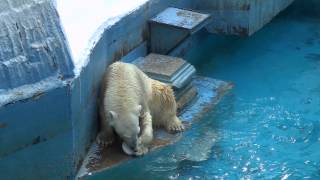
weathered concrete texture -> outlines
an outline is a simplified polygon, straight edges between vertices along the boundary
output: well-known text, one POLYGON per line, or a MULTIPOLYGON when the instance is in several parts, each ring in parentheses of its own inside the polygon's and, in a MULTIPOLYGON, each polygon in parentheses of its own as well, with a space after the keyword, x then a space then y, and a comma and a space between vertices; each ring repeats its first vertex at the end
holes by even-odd
POLYGON ((210 22, 210 15, 176 8, 169 7, 162 12, 158 14, 150 20, 150 42, 151 52, 162 54, 167 54, 171 51, 188 37, 197 32, 205 26, 210 22))
MULTIPOLYGON (((221 97, 233 87, 232 84, 217 80, 208 78, 200 77, 196 77, 193 82, 194 85, 200 93, 195 101, 188 107, 182 112, 181 111, 179 117, 185 122, 187 127, 195 120, 200 118, 217 103, 218 103, 221 97)), ((105 149, 99 147, 94 143, 90 149, 89 153, 84 162, 80 170, 77 179, 90 179, 90 176, 94 177, 95 174, 110 168, 118 165, 132 159, 132 157, 125 155, 122 151, 120 144, 116 143, 112 146, 105 149)), ((173 143, 180 139, 182 136, 182 134, 170 134, 160 129, 155 131, 155 138, 152 144, 152 150, 154 150, 173 143)))
POLYGON ((136 65, 151 78, 167 83, 171 85, 175 88, 179 89, 183 88, 186 84, 190 83, 191 80, 196 71, 195 68, 184 60, 180 58, 150 53, 152 54, 150 54, 144 58, 139 58, 132 63, 136 65))
POLYGON ((170 52, 168 55, 176 57, 180 57, 184 58, 188 51, 194 47, 195 47, 200 43, 208 36, 208 34, 205 28, 204 28, 199 31, 200 32, 195 33, 191 36, 188 37, 171 51, 170 52))
POLYGON ((177 109, 181 110, 196 96, 197 92, 196 88, 194 88, 192 84, 192 80, 196 72, 194 66, 190 64, 181 58, 152 53, 143 58, 139 58, 132 62, 134 64, 151 78, 171 85, 173 88, 177 103, 177 109))
POLYGON ((70 81, 73 81, 73 66, 69 52, 67 43, 60 25, 59 17, 54 6, 50 0, 1 0, 0 5, 0 179, 66 179, 73 176, 76 170, 74 154, 71 108, 70 81))
POLYGON ((71 180, 74 175, 73 166, 74 168, 73 159, 72 134, 70 130, 51 139, 44 142, 39 143, 10 155, 4 157, 0 157, 0 179, 3 180, 55 180, 59 179, 64 180, 71 180))
POLYGON ((143 43, 123 57, 120 59, 124 62, 125 62, 129 63, 133 61, 138 57, 143 57, 147 55, 147 42, 145 42, 143 43))
POLYGON ((267 0, 269 1, 263 0, 255 0, 251 3, 252 9, 251 7, 250 14, 249 35, 250 35, 262 28, 265 24, 269 23, 277 14, 289 6, 294 0, 267 0))
POLYGON ((31 98, 26 100, 20 101, 10 104, 8 104, 0 109, 0 123, 5 125, 5 127, 0 129, 0 158, 8 155, 17 151, 47 140, 61 133, 71 130, 72 125, 70 117, 70 99, 68 93, 69 89, 66 87, 55 87, 57 88, 44 92, 40 92, 31 98))
POLYGON ((50 76, 54 76, 59 75, 60 80, 73 76, 73 65, 68 51, 67 44, 60 26, 58 15, 55 8, 49 0, 1 0, 0 7, 0 89, 8 89, 17 87, 25 84, 34 83, 50 76))
POLYGON ((107 50, 109 56, 108 58, 114 61, 119 60, 125 55, 135 48, 141 45, 142 42, 148 41, 149 36, 150 36, 148 28, 149 28, 148 21, 157 14, 169 6, 182 7, 189 7, 188 1, 184 0, 172 1, 174 0, 164 0, 160 1, 156 0, 151 0, 132 13, 122 19, 114 25, 110 27, 105 31, 104 36, 107 35, 109 36, 106 38, 108 47, 111 47, 107 50))
MULTIPOLYGON (((101 77, 104 72, 106 66, 107 66, 106 61, 102 61, 106 55, 105 51, 101 49, 97 46, 93 51, 93 52, 89 57, 98 61, 92 61, 89 65, 82 69, 81 75, 73 81, 72 85, 71 96, 71 118, 73 122, 73 136, 74 150, 76 161, 75 160, 77 168, 82 161, 86 153, 88 147, 94 139, 96 135, 98 125, 97 112, 97 101, 99 90, 101 77)), ((101 41, 98 45, 100 45, 101 41)))
POLYGON ((294 16, 293 15, 299 18, 304 17, 316 18, 317 20, 320 16, 320 10, 319 12, 320 6, 320 1, 318 0, 307 0, 309 1, 303 0, 295 0, 291 7, 289 13, 290 11, 290 16, 294 16))
POLYGON ((154 53, 163 54, 168 54, 173 50, 174 50, 176 46, 182 42, 187 38, 191 36, 190 35, 188 31, 177 28, 174 27, 161 25, 153 24, 150 29, 150 35, 151 33, 150 42, 150 51, 154 53))
POLYGON ((260 29, 281 11, 291 4, 295 0, 240 0, 236 1, 232 0, 200 0, 198 1, 194 1, 193 7, 198 10, 209 13, 211 13, 213 19, 211 24, 207 26, 208 31, 213 33, 224 34, 228 34, 244 36, 252 35, 252 34, 260 29))
POLYGON ((199 13, 197 12, 180 9, 171 7, 169 7, 159 14, 150 20, 151 23, 157 23, 165 25, 172 26, 179 28, 186 29, 191 31, 195 28, 201 24, 207 19, 208 19, 210 15, 206 14, 199 13))
POLYGON ((158 75, 163 77, 163 79, 169 80, 179 71, 188 63, 186 61, 180 58, 179 58, 168 56, 158 54, 154 54, 152 53, 147 56, 140 61, 137 61, 137 65, 146 73, 152 75, 158 75))
MULTIPOLYGON (((30 92, 33 96, 6 104, 0 108, 0 179, 11 179, 9 180, 22 179, 30 180, 37 179, 67 179, 75 174, 76 168, 75 164, 73 136, 70 103, 70 87, 61 83, 57 83, 54 87, 48 86, 51 88, 37 89, 36 85, 29 85, 35 90, 30 92)), ((24 87, 20 93, 24 93, 23 89, 28 91, 28 87, 24 87)), ((43 86, 50 85, 43 82, 43 86)), ((56 83, 52 81, 48 83, 56 83)))
POLYGON ((196 88, 192 86, 188 86, 182 90, 180 94, 180 96, 176 96, 177 102, 177 111, 181 111, 191 103, 193 99, 197 96, 198 93, 196 88))

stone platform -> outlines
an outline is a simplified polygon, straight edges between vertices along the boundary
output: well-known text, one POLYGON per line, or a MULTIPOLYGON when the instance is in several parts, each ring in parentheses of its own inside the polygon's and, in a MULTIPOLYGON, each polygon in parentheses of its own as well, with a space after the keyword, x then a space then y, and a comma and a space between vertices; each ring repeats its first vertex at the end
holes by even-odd
MULTIPOLYGON (((226 92, 227 92, 234 86, 231 84, 223 81, 197 76, 191 81, 198 92, 198 96, 194 99, 192 103, 179 112, 179 116, 186 126, 187 128, 191 126, 194 121, 199 119, 205 115, 207 111, 211 110, 215 104, 216 105, 226 92)), ((77 176, 77 179, 86 179, 90 177, 88 176, 93 176, 97 173, 107 170, 110 168, 120 165, 125 162, 130 160, 134 160, 134 158, 130 156, 125 155, 122 151, 120 143, 116 143, 110 147, 106 149, 101 148, 95 143, 93 143, 86 158, 84 160, 82 167, 81 167, 77 176)), ((168 145, 177 142, 183 135, 183 133, 175 134, 170 134, 162 130, 155 130, 155 138, 151 147, 151 151, 168 145)))
POLYGON ((174 57, 152 53, 147 56, 143 58, 139 58, 132 62, 151 78, 154 79, 158 80, 165 83, 169 84, 174 87, 173 88, 177 89, 182 88, 188 84, 189 82, 190 84, 191 79, 196 72, 196 70, 193 66, 183 59, 181 58, 174 57))

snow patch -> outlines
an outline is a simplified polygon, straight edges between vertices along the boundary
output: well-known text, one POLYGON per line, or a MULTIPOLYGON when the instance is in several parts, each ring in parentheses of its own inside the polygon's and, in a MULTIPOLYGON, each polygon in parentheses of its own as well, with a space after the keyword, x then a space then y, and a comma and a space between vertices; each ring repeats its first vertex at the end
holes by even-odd
POLYGON ((56 76, 52 76, 33 84, 24 85, 13 89, 8 90, 4 90, 0 89, 0 107, 1 107, 8 104, 33 97, 39 96, 47 92, 52 89, 58 88, 66 85, 68 81, 62 81, 56 76))
POLYGON ((88 58, 90 51, 95 45, 100 38, 105 29, 109 27, 121 19, 122 17, 136 9, 149 0, 136 0, 132 1, 126 0, 97 0, 93 1, 83 0, 59 0, 61 1, 56 1, 56 5, 60 18, 63 27, 69 44, 75 67, 75 74, 78 75, 83 67, 87 64, 88 58))

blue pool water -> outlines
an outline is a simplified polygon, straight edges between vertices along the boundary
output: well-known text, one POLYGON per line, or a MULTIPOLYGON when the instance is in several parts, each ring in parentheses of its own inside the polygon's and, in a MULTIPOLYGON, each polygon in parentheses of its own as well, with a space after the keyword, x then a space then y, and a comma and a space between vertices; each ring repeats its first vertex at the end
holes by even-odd
POLYGON ((304 17, 288 13, 283 13, 263 29, 250 38, 222 37, 211 35, 198 47, 189 52, 187 59, 195 65, 200 75, 233 82, 236 87, 205 118, 194 124, 190 130, 185 133, 181 141, 173 145, 151 153, 144 157, 130 162, 97 176, 97 179, 155 179, 297 179, 320 179, 320 18, 304 17))

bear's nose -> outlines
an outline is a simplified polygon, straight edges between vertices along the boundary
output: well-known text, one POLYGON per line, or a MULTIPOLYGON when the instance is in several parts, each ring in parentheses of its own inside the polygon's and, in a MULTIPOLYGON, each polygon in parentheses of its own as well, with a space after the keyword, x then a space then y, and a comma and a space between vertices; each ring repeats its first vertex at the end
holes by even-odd
POLYGON ((136 146, 132 148, 134 152, 138 152, 138 147, 136 146))

